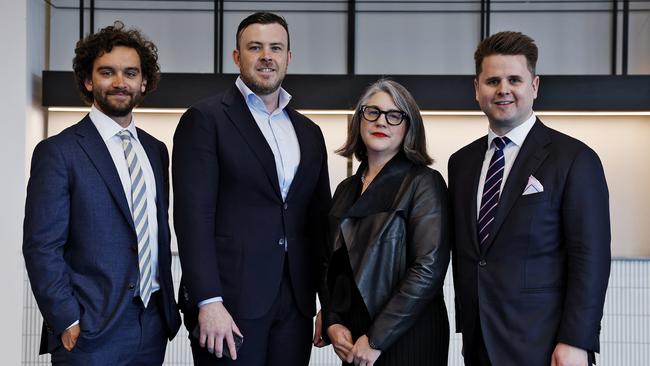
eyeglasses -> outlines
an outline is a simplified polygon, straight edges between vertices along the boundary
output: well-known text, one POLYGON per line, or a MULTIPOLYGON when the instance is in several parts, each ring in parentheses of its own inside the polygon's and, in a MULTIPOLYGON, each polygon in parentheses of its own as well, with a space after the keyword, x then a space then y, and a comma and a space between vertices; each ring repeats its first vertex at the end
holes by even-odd
POLYGON ((397 110, 382 111, 378 108, 374 106, 369 106, 365 105, 361 106, 360 110, 364 119, 365 119, 369 122, 374 122, 378 120, 383 113, 384 113, 386 121, 389 125, 396 126, 401 124, 404 120, 408 119, 408 115, 404 112, 397 110))

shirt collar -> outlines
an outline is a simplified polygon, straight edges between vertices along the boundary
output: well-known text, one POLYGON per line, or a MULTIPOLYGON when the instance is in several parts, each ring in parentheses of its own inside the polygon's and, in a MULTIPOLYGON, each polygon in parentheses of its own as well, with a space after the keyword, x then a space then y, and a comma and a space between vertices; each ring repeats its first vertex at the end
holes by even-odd
POLYGON ((89 115, 91 120, 95 126, 103 140, 103 141, 107 141, 124 129, 128 130, 135 139, 138 140, 137 130, 135 125, 134 118, 132 118, 131 122, 127 128, 123 128, 116 122, 102 112, 93 104, 90 111, 89 115))
MULTIPOLYGON (((534 111, 529 118, 523 123, 509 131, 505 136, 509 138, 511 142, 512 142, 518 146, 521 147, 529 132, 532 128, 537 119, 534 111)), ((488 149, 491 148, 493 139, 500 136, 490 129, 489 128, 488 137, 488 149)))
MULTIPOLYGON (((239 75, 235 83, 237 87, 241 93, 244 97, 248 106, 268 113, 265 105, 261 98, 252 91, 243 81, 239 75)), ((280 87, 278 108, 270 114, 274 114, 278 112, 283 110, 288 104, 292 97, 286 90, 280 87)))

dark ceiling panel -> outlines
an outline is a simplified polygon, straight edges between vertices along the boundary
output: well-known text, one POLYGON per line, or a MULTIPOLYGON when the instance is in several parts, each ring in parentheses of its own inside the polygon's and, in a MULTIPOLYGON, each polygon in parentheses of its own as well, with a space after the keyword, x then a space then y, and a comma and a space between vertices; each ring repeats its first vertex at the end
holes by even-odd
MULTIPOLYGON (((613 76, 605 75, 577 75, 566 76, 542 75, 538 97, 535 103, 535 110, 572 111, 650 111, 650 75, 613 76)), ((295 109, 352 109, 365 87, 382 76, 376 75, 288 75, 282 85, 293 95, 291 104, 295 109)), ((473 75, 396 75, 389 78, 401 83, 413 94, 421 109, 426 110, 479 110, 474 98, 473 75)), ((186 108, 202 98, 221 92, 232 85, 238 75, 232 74, 164 73, 157 90, 146 97, 141 107, 156 108, 186 108)), ((77 92, 72 72, 54 71, 43 71, 43 106, 84 106, 77 92)))

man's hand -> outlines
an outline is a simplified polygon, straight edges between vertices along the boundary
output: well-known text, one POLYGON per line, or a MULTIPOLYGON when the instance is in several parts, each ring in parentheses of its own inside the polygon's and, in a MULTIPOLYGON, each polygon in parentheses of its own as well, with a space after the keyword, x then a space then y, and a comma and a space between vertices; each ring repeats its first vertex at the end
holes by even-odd
POLYGON ((332 343, 335 352, 340 359, 344 362, 351 363, 353 360, 352 354, 351 352, 354 345, 352 341, 352 336, 350 330, 344 326, 340 324, 335 324, 328 327, 327 332, 328 336, 332 343))
POLYGON ((199 326, 199 343, 201 347, 207 347, 208 352, 213 353, 220 359, 223 354, 223 340, 225 338, 232 360, 236 360, 237 355, 232 332, 234 332, 243 337, 243 336, 222 302, 218 301, 201 306, 199 310, 198 320, 199 326))
POLYGON ((558 343, 552 355, 551 366, 588 366, 588 355, 586 350, 585 350, 562 343, 558 343))
POLYGON ((71 351, 75 346, 78 338, 80 334, 80 324, 75 324, 75 325, 65 330, 61 335, 61 340, 64 347, 67 351, 71 351))
POLYGON ((315 326, 313 340, 313 345, 318 348, 324 347, 326 344, 321 335, 322 333, 322 317, 320 309, 316 316, 315 322, 315 326))
POLYGON ((368 339, 366 335, 362 335, 356 342, 351 352, 350 352, 353 357, 353 361, 355 365, 360 366, 373 366, 375 362, 380 355, 382 351, 374 349, 370 347, 368 339))

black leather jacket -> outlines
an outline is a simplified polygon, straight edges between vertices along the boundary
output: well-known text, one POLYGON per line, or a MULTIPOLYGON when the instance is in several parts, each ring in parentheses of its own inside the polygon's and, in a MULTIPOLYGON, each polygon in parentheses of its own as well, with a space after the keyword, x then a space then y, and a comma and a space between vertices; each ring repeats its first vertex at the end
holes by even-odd
MULTIPOLYGON (((401 153, 388 162, 363 194, 359 197, 360 177, 367 167, 363 163, 355 175, 345 180, 337 187, 329 217, 330 254, 345 244, 347 249, 354 280, 366 306, 372 322, 366 334, 373 345, 384 351, 412 326, 420 313, 435 295, 441 294, 450 256, 447 192, 445 183, 439 172, 424 166, 413 164, 401 153)), ((321 299, 323 306, 324 331, 330 325, 336 323, 338 316, 328 311, 328 298, 321 299)), ((331 290, 335 276, 326 269, 323 281, 331 290)))

